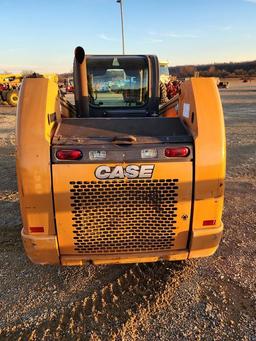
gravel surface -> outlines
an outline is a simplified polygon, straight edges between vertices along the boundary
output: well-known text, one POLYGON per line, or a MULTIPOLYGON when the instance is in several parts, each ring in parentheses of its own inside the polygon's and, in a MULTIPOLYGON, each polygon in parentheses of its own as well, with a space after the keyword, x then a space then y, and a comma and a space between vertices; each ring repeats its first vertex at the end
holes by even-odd
POLYGON ((256 86, 249 85, 245 87, 235 86, 221 92, 223 100, 226 122, 228 155, 225 206, 224 216, 225 232, 220 247, 213 257, 183 262, 162 262, 150 264, 109 266, 98 266, 88 265, 81 267, 33 266, 23 252, 20 236, 21 223, 19 209, 15 170, 15 109, 4 106, 0 106, 0 245, 0 340, 7 340, 222 340, 256 340, 255 304, 256 300, 255 282, 256 276, 256 248, 255 238, 256 216, 256 86))

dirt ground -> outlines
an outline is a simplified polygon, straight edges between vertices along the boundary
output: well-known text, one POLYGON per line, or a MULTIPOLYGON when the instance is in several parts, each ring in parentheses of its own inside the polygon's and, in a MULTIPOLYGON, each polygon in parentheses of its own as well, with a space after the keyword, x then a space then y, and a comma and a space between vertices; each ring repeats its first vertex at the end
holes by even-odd
POLYGON ((21 225, 15 171, 15 108, 0 106, 0 254, 0 340, 7 340, 194 340, 256 340, 256 316, 255 312, 256 294, 256 246, 255 239, 256 215, 256 84, 250 83, 232 82, 230 89, 221 91, 224 106, 227 135, 227 171, 224 219, 225 231, 220 247, 213 257, 179 263, 169 262, 150 264, 114 266, 103 266, 65 267, 32 265, 25 255, 22 246, 20 236, 21 225))

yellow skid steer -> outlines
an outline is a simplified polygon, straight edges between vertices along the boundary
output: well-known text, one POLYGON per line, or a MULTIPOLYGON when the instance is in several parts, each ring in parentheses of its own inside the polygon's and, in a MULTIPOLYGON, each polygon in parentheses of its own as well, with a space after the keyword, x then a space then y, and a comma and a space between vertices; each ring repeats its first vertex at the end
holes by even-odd
POLYGON ((218 247, 223 229, 222 216, 224 192, 225 162, 225 133, 222 107, 216 80, 209 78, 192 78, 183 83, 180 94, 164 105, 160 105, 159 80, 159 65, 157 57, 152 55, 86 55, 82 47, 75 49, 74 66, 74 88, 75 104, 67 103, 59 97, 58 86, 55 80, 43 77, 25 78, 21 88, 17 117, 17 169, 21 211, 23 223, 22 238, 27 255, 34 263, 45 264, 80 265, 89 262, 96 264, 151 262, 162 260, 181 260, 212 255, 218 247))

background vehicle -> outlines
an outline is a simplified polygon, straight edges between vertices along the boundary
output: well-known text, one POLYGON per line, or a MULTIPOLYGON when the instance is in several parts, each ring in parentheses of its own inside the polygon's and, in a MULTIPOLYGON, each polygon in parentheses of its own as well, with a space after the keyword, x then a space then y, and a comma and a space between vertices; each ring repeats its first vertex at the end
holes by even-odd
MULTIPOLYGON (((4 104, 8 104, 12 106, 17 106, 19 96, 19 92, 23 79, 29 75, 19 74, 0 74, 0 104, 1 102, 4 104)), ((52 81, 53 82, 58 82, 58 76, 55 74, 50 74, 45 74, 40 76, 48 79, 52 81)), ((35 73, 31 73, 30 77, 38 77, 39 75, 35 73)))
POLYGON ((0 102, 8 104, 12 106, 16 106, 18 102, 18 96, 19 88, 24 77, 22 74, 0 74, 0 102))
POLYGON ((217 88, 224 89, 230 88, 229 87, 229 82, 228 81, 224 82, 225 81, 219 81, 217 85, 219 87, 217 88))
POLYGON ((163 83, 167 83, 169 81, 170 77, 169 69, 168 65, 169 67, 169 62, 166 60, 161 60, 159 61, 160 73, 160 79, 163 83))
POLYGON ((163 260, 180 260, 189 258, 209 256, 215 252, 219 244, 223 229, 222 217, 225 170, 225 134, 222 107, 215 79, 206 78, 193 78, 181 84, 181 92, 166 104, 159 106, 159 65, 157 57, 151 55, 129 56, 85 56, 83 48, 79 47, 75 50, 74 72, 75 94, 75 107, 59 99, 57 82, 43 78, 26 78, 22 85, 18 109, 17 134, 17 171, 21 210, 23 222, 22 237, 26 253, 33 262, 44 264, 81 265, 88 261, 98 264, 144 262, 163 260), (117 92, 103 90, 105 83, 111 81, 108 70, 121 70, 126 80, 124 89, 117 92))
POLYGON ((74 91, 74 85, 73 78, 69 78, 65 80, 66 92, 67 93, 73 93, 74 91))

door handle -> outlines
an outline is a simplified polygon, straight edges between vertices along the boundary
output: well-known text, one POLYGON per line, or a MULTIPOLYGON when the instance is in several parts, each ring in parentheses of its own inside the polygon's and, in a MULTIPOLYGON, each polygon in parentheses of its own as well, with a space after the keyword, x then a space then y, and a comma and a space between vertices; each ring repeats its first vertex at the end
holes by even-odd
POLYGON ((120 145, 127 145, 135 143, 137 140, 135 136, 130 135, 128 136, 116 136, 112 139, 112 143, 120 145))

